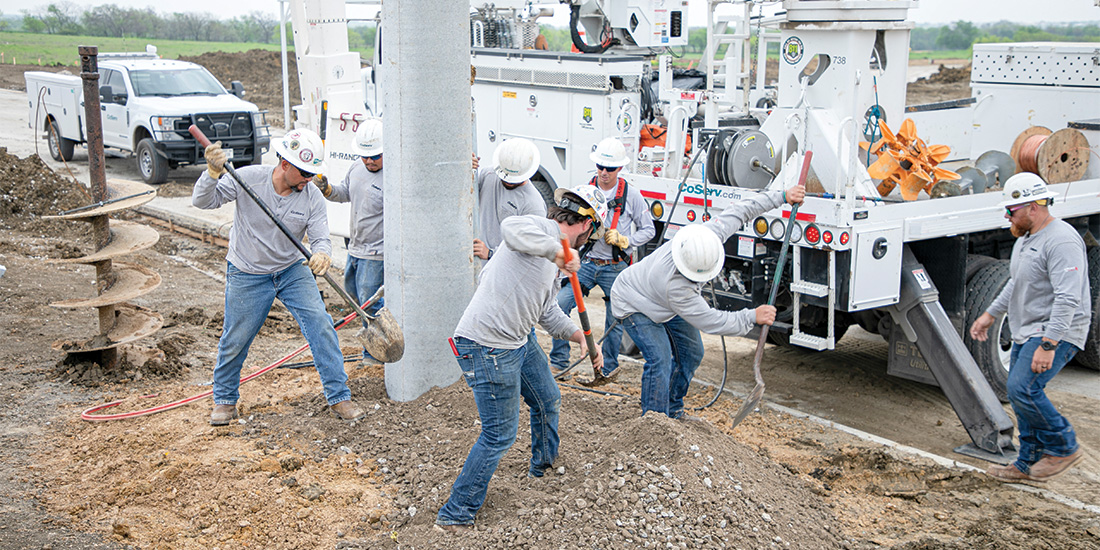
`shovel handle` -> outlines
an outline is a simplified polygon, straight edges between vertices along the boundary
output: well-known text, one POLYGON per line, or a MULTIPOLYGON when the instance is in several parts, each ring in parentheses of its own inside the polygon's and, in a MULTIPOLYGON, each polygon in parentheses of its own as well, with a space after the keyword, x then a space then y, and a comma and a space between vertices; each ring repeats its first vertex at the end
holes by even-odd
MULTIPOLYGON (((295 246, 307 261, 311 259, 312 255, 308 249, 295 237, 285 225, 274 213, 255 193, 251 188, 244 184, 231 163, 227 161, 224 167, 227 172, 272 221, 280 230, 295 246)), ((322 275, 325 279, 336 291, 339 296, 349 304, 362 319, 371 319, 362 308, 327 272, 322 275)), ((189 133, 197 140, 202 147, 207 147, 212 143, 197 126, 193 124, 188 129, 189 133)))
MULTIPOLYGON (((590 360, 595 361, 597 354, 594 339, 591 332, 591 328, 584 301, 578 277, 575 273, 569 273, 570 281, 582 326, 582 330, 587 344, 590 360)), ((566 263, 572 261, 572 251, 567 238, 562 237, 561 241, 563 249, 563 258, 566 263)))

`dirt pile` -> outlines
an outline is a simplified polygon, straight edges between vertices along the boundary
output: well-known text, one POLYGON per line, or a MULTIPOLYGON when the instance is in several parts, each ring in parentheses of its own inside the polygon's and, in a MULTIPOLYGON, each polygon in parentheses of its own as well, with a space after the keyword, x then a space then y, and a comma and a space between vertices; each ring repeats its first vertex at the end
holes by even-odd
POLYGON ((6 148, 0 147, 0 229, 16 229, 33 233, 59 236, 69 234, 71 229, 79 224, 58 220, 43 220, 41 216, 58 214, 64 211, 88 204, 92 201, 83 186, 54 172, 36 155, 22 159, 8 153, 6 148))
MULTIPOLYGON (((205 67, 227 87, 234 80, 241 81, 246 90, 245 100, 255 103, 260 109, 268 111, 267 120, 272 127, 283 128, 283 112, 282 59, 281 52, 257 49, 239 53, 210 52, 195 56, 180 56, 180 60, 196 63, 205 67)), ((288 90, 291 106, 300 104, 300 91, 296 59, 292 49, 287 56, 288 90)))
POLYGON ((950 67, 940 64, 938 72, 925 79, 920 79, 935 84, 952 84, 964 82, 969 82, 971 73, 971 64, 959 67, 950 67))

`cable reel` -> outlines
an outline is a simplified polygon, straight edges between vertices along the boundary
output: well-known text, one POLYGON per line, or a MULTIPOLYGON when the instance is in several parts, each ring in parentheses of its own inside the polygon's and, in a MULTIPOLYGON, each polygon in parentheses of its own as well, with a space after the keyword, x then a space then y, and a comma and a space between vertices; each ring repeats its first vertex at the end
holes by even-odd
POLYGON ((770 183, 775 175, 775 150, 766 134, 756 130, 719 130, 713 145, 708 153, 706 171, 707 179, 711 184, 755 189, 762 189, 770 183))

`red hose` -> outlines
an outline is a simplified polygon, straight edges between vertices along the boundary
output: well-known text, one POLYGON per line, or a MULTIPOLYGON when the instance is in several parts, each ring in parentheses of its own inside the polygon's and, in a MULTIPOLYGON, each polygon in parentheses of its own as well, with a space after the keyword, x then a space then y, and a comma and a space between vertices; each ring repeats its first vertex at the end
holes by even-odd
MULTIPOLYGON (((90 422, 95 422, 126 419, 163 412, 212 396, 213 390, 208 390, 202 393, 173 402, 141 410, 124 413, 101 415, 95 415, 94 413, 116 406, 126 401, 125 399, 94 406, 81 412, 81 419, 90 422)), ((239 384, 243 384, 269 371, 278 367, 309 348, 308 343, 273 363, 241 379, 239 384)), ((335 330, 339 330, 350 322, 358 315, 354 312, 342 319, 340 323, 335 326, 335 330)), ((142 399, 155 397, 160 394, 151 394, 138 397, 142 399)), ((370 300, 361 307, 365 309, 370 306, 375 300, 370 300)))

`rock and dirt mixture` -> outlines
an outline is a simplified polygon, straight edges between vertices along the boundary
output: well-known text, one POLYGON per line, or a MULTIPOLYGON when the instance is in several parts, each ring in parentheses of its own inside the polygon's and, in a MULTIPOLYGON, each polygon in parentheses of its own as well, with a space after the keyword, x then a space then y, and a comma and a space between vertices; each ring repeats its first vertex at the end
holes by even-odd
MULTIPOLYGON (((489 548, 665 548, 969 550, 1011 548, 1100 549, 1098 466, 1094 458, 1050 487, 1095 507, 1086 511, 1004 485, 972 470, 945 467, 770 409, 761 409, 734 430, 728 424, 740 402, 724 398, 687 423, 639 413, 640 366, 625 360, 617 383, 602 388, 622 395, 600 395, 563 387, 560 458, 546 478, 526 478, 530 439, 523 420, 518 440, 495 474, 474 532, 456 535, 435 532, 430 527, 480 429, 470 390, 461 382, 432 390, 413 402, 399 403, 386 398, 381 367, 346 364, 353 396, 370 414, 352 425, 330 415, 312 367, 276 369, 242 386, 241 421, 223 429, 208 426, 209 400, 150 416, 94 424, 80 420, 80 411, 119 399, 123 403, 98 414, 130 412, 207 392, 222 322, 224 249, 165 231, 156 245, 125 259, 160 273, 162 286, 134 302, 159 312, 166 321, 161 331, 127 349, 122 366, 108 370, 91 363, 68 364, 50 345, 57 340, 89 336, 97 331, 95 311, 51 309, 49 302, 94 295, 94 271, 90 266, 49 263, 49 259, 75 257, 92 250, 88 224, 45 220, 40 217, 88 203, 83 190, 34 158, 18 158, 0 150, 0 262, 8 271, 0 280, 0 466, 0 549, 489 548)), ((842 390, 837 379, 818 379, 803 356, 769 346, 764 365, 770 399, 786 400, 780 388, 796 384, 791 375, 827 391, 879 394, 899 403, 910 397, 911 386, 883 390, 852 369, 842 390)), ((304 343, 290 314, 277 303, 251 349, 244 376, 281 358, 304 343)), ((740 376, 751 364, 752 345, 734 347, 729 358, 740 376)), ((711 339, 701 373, 721 372, 721 356, 711 339)), ((1100 429, 1092 419, 1083 419, 1078 433, 1092 445, 1100 429)), ((349 313, 329 288, 322 286, 334 318, 349 313)), ((704 405, 713 390, 699 385, 689 396, 689 405, 704 405)), ((891 421, 916 425, 936 421, 924 413, 891 421)), ((345 330, 341 332, 348 356, 359 350, 345 330)), ((308 351, 290 361, 309 361, 308 351)))

